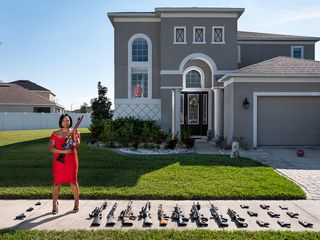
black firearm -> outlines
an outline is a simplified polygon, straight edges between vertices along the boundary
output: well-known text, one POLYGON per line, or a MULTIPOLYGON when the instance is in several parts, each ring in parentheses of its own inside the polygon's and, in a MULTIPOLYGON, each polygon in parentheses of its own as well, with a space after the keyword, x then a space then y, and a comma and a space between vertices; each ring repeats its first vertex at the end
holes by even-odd
POLYGON ((129 201, 129 202, 126 209, 121 212, 119 217, 122 221, 122 225, 127 226, 132 226, 133 224, 131 220, 135 220, 136 218, 137 217, 133 215, 132 208, 132 201, 129 201))
POLYGON ((227 224, 228 219, 223 217, 223 216, 218 213, 218 208, 215 206, 210 202, 209 201, 210 206, 210 210, 212 217, 216 220, 217 224, 221 227, 228 227, 228 222, 227 224))
POLYGON ((90 218, 94 218, 93 219, 91 226, 100 226, 102 217, 102 211, 107 207, 107 203, 105 200, 104 203, 99 207, 101 208, 96 207, 89 215, 90 218))
POLYGON ((117 203, 115 202, 112 208, 109 212, 107 216, 107 221, 106 225, 109 226, 114 226, 116 223, 114 219, 114 213, 117 207, 117 203))
POLYGON ((177 203, 175 208, 174 206, 174 212, 173 210, 172 215, 171 217, 173 221, 177 221, 178 226, 186 226, 188 221, 189 221, 189 218, 185 217, 183 213, 177 203))
POLYGON ((230 217, 235 223, 238 227, 247 227, 248 225, 249 224, 245 223, 245 219, 240 217, 235 211, 229 208, 228 209, 228 213, 230 217))
POLYGON ((192 221, 197 221, 198 226, 208 226, 208 218, 204 217, 200 212, 201 207, 198 201, 196 205, 194 201, 191 209, 190 217, 191 216, 192 221))
POLYGON ((147 201, 147 202, 144 207, 142 207, 141 211, 139 213, 139 218, 142 219, 143 217, 144 221, 144 225, 147 226, 151 226, 153 224, 151 220, 150 209, 151 209, 151 205, 150 201, 147 201))
POLYGON ((160 226, 166 226, 167 224, 167 220, 169 219, 169 215, 168 217, 164 212, 162 204, 160 204, 158 208, 158 217, 160 226))
MULTIPOLYGON (((72 138, 74 134, 79 126, 83 118, 83 114, 81 117, 79 117, 76 124, 71 132, 72 133, 69 133, 65 139, 65 143, 63 144, 62 149, 65 150, 70 149, 72 146, 73 142, 72 138)), ((56 160, 59 162, 64 163, 65 163, 64 157, 65 159, 65 154, 59 154, 56 160)))

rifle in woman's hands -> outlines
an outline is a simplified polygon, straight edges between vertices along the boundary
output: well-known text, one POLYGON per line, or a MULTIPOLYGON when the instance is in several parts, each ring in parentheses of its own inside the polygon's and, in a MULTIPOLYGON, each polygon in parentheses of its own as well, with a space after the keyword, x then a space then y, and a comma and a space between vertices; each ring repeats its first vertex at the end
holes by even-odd
MULTIPOLYGON (((72 136, 76 133, 77 129, 79 126, 83 118, 83 114, 82 116, 78 118, 77 122, 74 127, 72 131, 68 134, 65 140, 65 142, 62 147, 63 151, 64 150, 70 149, 73 144, 72 136)), ((59 162, 64 163, 65 163, 64 156, 65 158, 65 154, 59 154, 56 160, 59 162)))

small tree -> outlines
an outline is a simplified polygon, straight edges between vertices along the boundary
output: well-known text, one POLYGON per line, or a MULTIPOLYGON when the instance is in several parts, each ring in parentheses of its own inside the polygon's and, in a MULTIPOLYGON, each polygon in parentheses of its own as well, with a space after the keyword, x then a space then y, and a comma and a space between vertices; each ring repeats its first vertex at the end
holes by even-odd
POLYGON ((92 111, 91 116, 92 120, 107 119, 108 119, 112 118, 112 114, 110 112, 111 104, 112 104, 110 100, 106 95, 108 90, 107 87, 102 86, 100 81, 97 86, 98 88, 98 98, 95 98, 91 99, 91 105, 92 111))
POLYGON ((82 105, 81 105, 80 109, 80 113, 87 113, 88 111, 88 104, 86 102, 82 105))

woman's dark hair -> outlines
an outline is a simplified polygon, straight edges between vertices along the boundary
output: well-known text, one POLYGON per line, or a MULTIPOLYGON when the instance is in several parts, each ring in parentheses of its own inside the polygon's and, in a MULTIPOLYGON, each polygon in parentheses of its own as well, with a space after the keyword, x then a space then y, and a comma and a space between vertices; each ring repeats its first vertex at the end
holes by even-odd
POLYGON ((73 123, 73 122, 71 117, 67 114, 62 114, 59 119, 59 127, 62 128, 63 128, 62 123, 62 122, 64 118, 64 117, 68 117, 70 121, 69 129, 72 125, 73 123))

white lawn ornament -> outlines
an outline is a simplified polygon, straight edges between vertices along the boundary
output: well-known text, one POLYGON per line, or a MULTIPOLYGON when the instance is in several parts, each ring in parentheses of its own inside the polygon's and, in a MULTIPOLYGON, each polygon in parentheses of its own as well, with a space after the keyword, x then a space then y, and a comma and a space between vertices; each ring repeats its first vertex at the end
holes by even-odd
POLYGON ((232 143, 232 149, 231 153, 230 158, 236 158, 240 157, 240 154, 239 143, 235 141, 235 142, 232 143))

